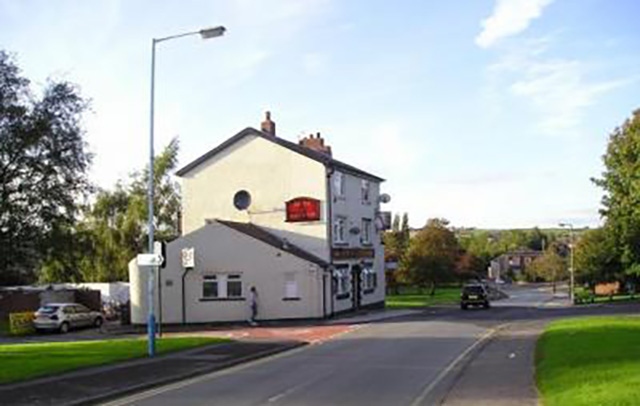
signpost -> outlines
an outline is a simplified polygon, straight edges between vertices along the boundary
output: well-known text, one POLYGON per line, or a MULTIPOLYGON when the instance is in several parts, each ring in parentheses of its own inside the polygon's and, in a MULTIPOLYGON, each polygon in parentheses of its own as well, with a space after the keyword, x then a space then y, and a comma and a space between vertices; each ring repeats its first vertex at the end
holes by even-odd
POLYGON ((181 255, 182 265, 184 269, 182 276, 182 285, 181 283, 182 291, 182 320, 183 324, 186 324, 186 314, 185 291, 185 279, 187 274, 190 270, 194 268, 195 264, 195 250, 192 246, 192 248, 183 248, 181 251, 181 255))
POLYGON ((148 253, 144 254, 138 254, 137 259, 137 263, 139 267, 149 267, 148 286, 148 341, 149 339, 148 350, 149 356, 155 356, 155 323, 154 304, 155 300, 154 289, 154 275, 157 267, 163 265, 164 258, 160 254, 154 253, 148 253))

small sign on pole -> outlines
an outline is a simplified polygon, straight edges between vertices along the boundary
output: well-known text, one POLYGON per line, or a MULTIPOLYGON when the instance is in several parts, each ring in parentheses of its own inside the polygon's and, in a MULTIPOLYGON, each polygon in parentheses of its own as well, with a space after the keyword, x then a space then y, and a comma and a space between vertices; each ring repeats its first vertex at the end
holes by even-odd
POLYGON ((138 266, 159 266, 162 264, 163 260, 162 256, 157 254, 138 254, 137 257, 137 262, 138 266))
POLYGON ((195 252, 194 248, 183 248, 181 252, 182 264, 183 268, 194 268, 195 266, 195 252))

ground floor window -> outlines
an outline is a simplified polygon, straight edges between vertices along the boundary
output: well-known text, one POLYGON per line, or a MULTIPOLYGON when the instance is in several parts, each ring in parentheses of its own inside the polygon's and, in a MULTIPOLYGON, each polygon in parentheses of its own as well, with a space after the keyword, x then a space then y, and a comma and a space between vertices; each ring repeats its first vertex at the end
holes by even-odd
POLYGON ((217 275, 206 275, 203 277, 202 292, 202 298, 218 298, 219 293, 217 275))
POLYGON ((285 275, 285 290, 284 295, 285 299, 295 299, 299 297, 298 292, 298 284, 296 278, 296 272, 286 272, 285 275))
POLYGON ((204 275, 202 282, 202 299, 243 298, 242 279, 241 274, 213 274, 211 275, 204 275))
POLYGON ((363 288, 366 294, 372 292, 376 289, 377 285, 377 275, 374 269, 372 264, 367 264, 363 266, 362 273, 363 288))
POLYGON ((348 265, 340 265, 335 267, 334 274, 335 288, 335 292, 338 297, 348 297, 349 293, 351 289, 350 282, 350 273, 348 265))

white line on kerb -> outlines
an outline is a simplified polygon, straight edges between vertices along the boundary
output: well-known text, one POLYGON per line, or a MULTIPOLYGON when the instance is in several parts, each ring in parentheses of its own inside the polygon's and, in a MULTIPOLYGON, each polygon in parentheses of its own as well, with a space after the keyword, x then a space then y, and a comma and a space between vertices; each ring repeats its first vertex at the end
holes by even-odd
POLYGON ((507 324, 504 324, 491 329, 485 333, 477 340, 468 347, 460 354, 443 370, 435 378, 428 386, 423 389, 419 396, 414 399, 410 406, 420 406, 430 393, 471 351, 473 351, 478 346, 487 340, 499 330, 507 324))

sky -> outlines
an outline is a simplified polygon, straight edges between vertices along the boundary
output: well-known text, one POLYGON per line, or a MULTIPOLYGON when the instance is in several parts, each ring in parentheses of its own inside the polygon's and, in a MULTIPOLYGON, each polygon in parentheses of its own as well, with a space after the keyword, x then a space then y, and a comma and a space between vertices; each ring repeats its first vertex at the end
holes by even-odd
POLYGON ((429 217, 447 218, 456 227, 502 228, 553 227, 562 221, 592 228, 602 223, 598 211, 603 193, 589 179, 601 175, 608 135, 640 106, 640 24, 640 2, 633 0, 397 0, 184 0, 180 1, 122 0, 0 0, 0 48, 12 54, 37 93, 48 79, 74 81, 92 104, 84 120, 90 150, 95 154, 91 177, 100 187, 109 188, 148 162, 151 39, 222 25, 228 29, 225 36, 204 41, 195 35, 158 44, 156 63, 156 151, 178 136, 181 144, 181 167, 248 126, 258 128, 266 110, 271 111, 279 136, 294 141, 307 134, 320 131, 338 159, 387 179, 382 188, 393 200, 382 209, 408 213, 412 227, 422 226, 429 217))

